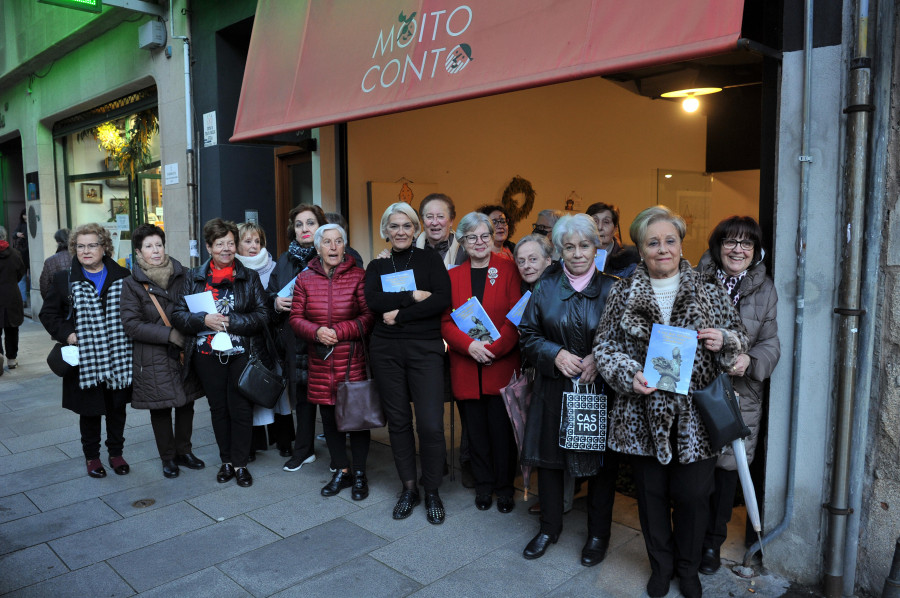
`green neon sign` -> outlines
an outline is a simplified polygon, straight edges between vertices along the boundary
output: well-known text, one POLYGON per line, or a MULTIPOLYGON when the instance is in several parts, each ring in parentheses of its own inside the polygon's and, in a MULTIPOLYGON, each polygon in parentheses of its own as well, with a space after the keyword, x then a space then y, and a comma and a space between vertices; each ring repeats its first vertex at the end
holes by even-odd
POLYGON ((93 13, 101 13, 102 9, 102 0, 37 0, 41 3, 93 13))

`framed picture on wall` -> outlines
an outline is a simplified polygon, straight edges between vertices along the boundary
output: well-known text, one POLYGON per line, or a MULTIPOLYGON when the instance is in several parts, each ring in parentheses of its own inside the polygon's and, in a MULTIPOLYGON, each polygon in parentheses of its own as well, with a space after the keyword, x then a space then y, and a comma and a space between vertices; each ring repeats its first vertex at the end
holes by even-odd
POLYGON ((123 215, 128 214, 128 204, 126 198, 111 198, 112 208, 112 215, 123 215))
POLYGON ((98 204, 103 203, 102 190, 102 184, 86 183, 81 183, 81 203, 98 204))

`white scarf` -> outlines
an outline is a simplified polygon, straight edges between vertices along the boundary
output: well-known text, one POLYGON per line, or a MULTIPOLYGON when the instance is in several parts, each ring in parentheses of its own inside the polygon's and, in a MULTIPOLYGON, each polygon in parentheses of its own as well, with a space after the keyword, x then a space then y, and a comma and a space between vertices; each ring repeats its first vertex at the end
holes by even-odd
POLYGON ((263 287, 267 285, 268 278, 275 265, 269 253, 265 248, 261 248, 260 252, 255 256, 248 256, 236 255, 243 265, 248 268, 254 270, 259 274, 263 287))

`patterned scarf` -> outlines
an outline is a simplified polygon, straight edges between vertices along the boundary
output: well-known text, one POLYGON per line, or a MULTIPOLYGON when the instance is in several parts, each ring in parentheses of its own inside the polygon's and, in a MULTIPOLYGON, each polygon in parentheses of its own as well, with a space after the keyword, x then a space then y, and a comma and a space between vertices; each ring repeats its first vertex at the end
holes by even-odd
POLYGON ((292 240, 288 250, 289 255, 303 268, 307 267, 308 262, 312 260, 317 254, 316 250, 314 246, 306 247, 302 247, 296 240, 292 240))
POLYGON ((716 276, 720 283, 722 283, 732 300, 735 307, 737 306, 740 298, 740 291, 739 289, 741 280, 747 275, 748 270, 745 270, 737 276, 730 276, 721 269, 716 269, 716 276))
POLYGON ((105 310, 94 286, 90 281, 78 281, 72 283, 72 295, 76 318, 76 330, 79 352, 79 387, 84 389, 96 386, 104 382, 109 389, 124 389, 132 384, 132 341, 124 332, 120 315, 120 300, 123 280, 119 279, 109 286, 105 310))
POLYGON ((156 266, 149 265, 138 253, 134 253, 135 262, 153 284, 163 289, 167 289, 170 280, 174 272, 174 267, 170 260, 168 254, 164 255, 164 259, 162 263, 156 266))

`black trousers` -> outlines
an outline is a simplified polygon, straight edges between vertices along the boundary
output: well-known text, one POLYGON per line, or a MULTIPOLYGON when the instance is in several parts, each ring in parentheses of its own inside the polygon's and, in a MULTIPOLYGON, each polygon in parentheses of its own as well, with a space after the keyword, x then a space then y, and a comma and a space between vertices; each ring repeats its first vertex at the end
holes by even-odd
MULTIPOLYGON (((608 450, 603 455, 603 465, 597 474, 587 478, 588 488, 587 503, 588 525, 588 535, 592 537, 610 538, 618 467, 618 454, 608 450)), ((541 508, 540 520, 542 532, 556 537, 562 532, 564 507, 565 471, 561 469, 538 468, 539 499, 541 508)))
MULTIPOLYGON (((17 357, 19 341, 19 328, 16 326, 7 326, 2 328, 2 332, 5 338, 5 354, 8 359, 16 359, 17 357)), ((0 350, 0 355, 4 354, 2 350, 0 350)))
POLYGON ((249 358, 246 354, 229 356, 227 363, 223 364, 216 355, 205 355, 197 353, 193 359, 194 368, 199 377, 210 406, 211 420, 222 463, 231 463, 235 467, 247 467, 252 435, 253 403, 241 394, 238 388, 238 379, 249 358))
POLYGON ((172 408, 150 409, 151 426, 153 430, 160 458, 165 461, 172 460, 178 455, 185 455, 192 451, 191 437, 194 412, 193 401, 174 409, 174 431, 173 426, 172 408))
POLYGON ((727 537, 727 526, 731 518, 735 495, 739 478, 738 471, 716 468, 714 472, 714 489, 710 498, 710 508, 705 537, 703 543, 703 549, 719 550, 727 537))
POLYGON ((512 497, 514 493, 515 463, 516 452, 511 424, 502 398, 498 395, 485 395, 479 399, 457 401, 469 440, 469 455, 475 482, 476 494, 491 494, 495 492, 497 496, 512 497))
POLYGON ((295 407, 296 427, 296 433, 293 452, 294 456, 299 456, 305 458, 315 453, 314 449, 316 417, 316 404, 307 402, 305 388, 302 396, 298 389, 297 398, 297 402, 295 407))
POLYGON ((427 492, 440 487, 446 460, 446 447, 444 433, 444 347, 441 339, 391 341, 373 335, 370 346, 372 366, 387 421, 393 454, 400 479, 405 483, 416 483, 416 444, 413 429, 413 404, 415 411, 416 432, 418 436, 423 483, 427 492))
MULTIPOLYGON (((326 442, 329 450, 332 469, 351 469, 351 463, 346 451, 346 436, 349 434, 338 430, 335 414, 335 407, 328 405, 319 405, 326 442)), ((370 442, 371 434, 369 430, 349 432, 352 460, 352 470, 357 471, 365 471, 370 442)))
POLYGON ((632 457, 632 465, 637 494, 640 522, 653 574, 665 576, 675 573, 683 579, 697 575, 700 563, 703 543, 707 525, 716 459, 711 458, 685 465, 674 462, 664 466, 654 457, 632 457))
MULTIPOLYGON (((106 414, 106 430, 107 438, 105 442, 110 457, 122 456, 124 443, 124 431, 126 420, 126 405, 116 406, 113 397, 113 392, 104 386, 104 398, 106 414)), ((80 415, 80 429, 83 452, 86 460, 98 459, 100 455, 101 427, 103 416, 92 416, 80 415)))

